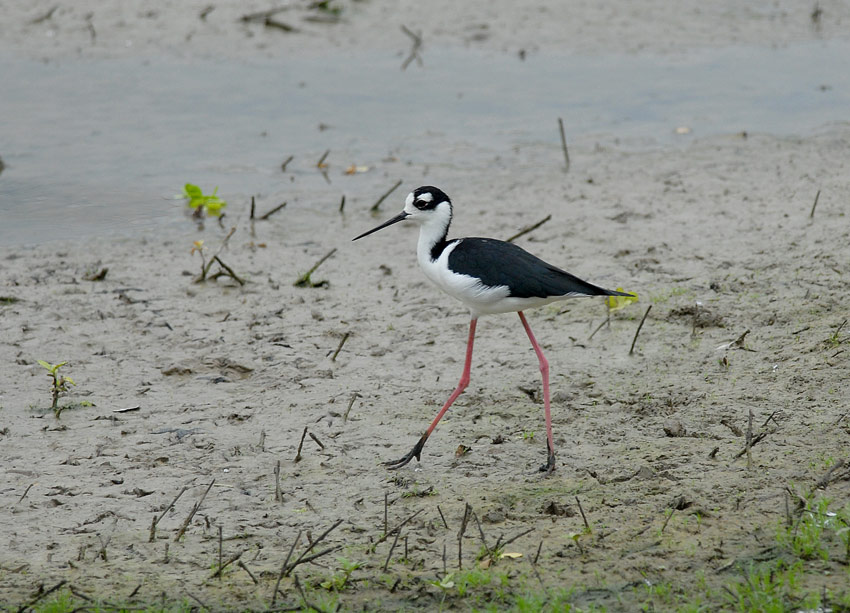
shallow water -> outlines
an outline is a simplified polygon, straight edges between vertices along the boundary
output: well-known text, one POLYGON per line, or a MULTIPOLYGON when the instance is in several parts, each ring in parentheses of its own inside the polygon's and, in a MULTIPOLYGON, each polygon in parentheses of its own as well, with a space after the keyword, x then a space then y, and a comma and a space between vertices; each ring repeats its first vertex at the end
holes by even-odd
POLYGON ((314 163, 325 149, 331 149, 338 172, 350 162, 373 165, 389 154, 421 164, 446 163, 445 150, 465 143, 464 155, 491 156, 523 142, 558 144, 556 117, 563 117, 570 142, 594 139, 629 149, 683 144, 695 137, 741 132, 805 135, 831 122, 850 119, 849 41, 804 42, 780 48, 732 47, 694 51, 681 55, 530 55, 523 61, 513 55, 490 55, 462 49, 425 49, 423 65, 400 71, 401 57, 370 55, 297 58, 247 63, 240 61, 181 61, 170 59, 74 60, 46 63, 14 58, 0 58, 0 156, 7 166, 0 176, 0 244, 34 243, 62 238, 125 234, 165 227, 182 216, 181 202, 167 200, 188 181, 229 196, 285 191, 292 173, 316 173, 314 163), (279 164, 290 155, 297 156, 284 175, 279 164), (685 135, 675 133, 680 125, 691 130, 685 135))

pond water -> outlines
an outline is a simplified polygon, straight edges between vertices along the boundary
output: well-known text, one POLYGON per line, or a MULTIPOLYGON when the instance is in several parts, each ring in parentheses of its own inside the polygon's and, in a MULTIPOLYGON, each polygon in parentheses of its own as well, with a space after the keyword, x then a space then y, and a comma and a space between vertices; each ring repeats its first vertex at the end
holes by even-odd
POLYGON ((492 156, 517 144, 558 142, 556 117, 563 117, 569 141, 593 138, 625 148, 680 146, 695 137, 740 132, 805 135, 834 121, 850 120, 850 41, 833 40, 799 43, 778 48, 730 47, 692 51, 677 55, 575 55, 531 54, 523 60, 514 55, 487 54, 465 49, 425 48, 423 65, 400 70, 403 58, 365 53, 249 62, 232 60, 184 61, 163 58, 42 62, 7 57, 0 59, 0 156, 7 167, 0 175, 0 245, 40 242, 63 238, 131 234, 165 227, 183 215, 179 203, 169 199, 188 181, 242 196, 284 190, 291 180, 279 167, 290 154, 296 157, 287 172, 308 172, 325 149, 332 149, 336 162, 374 164, 390 154, 419 163, 457 162, 444 156, 446 150, 461 142, 492 156), (675 134, 680 125, 691 129, 688 135, 675 134))

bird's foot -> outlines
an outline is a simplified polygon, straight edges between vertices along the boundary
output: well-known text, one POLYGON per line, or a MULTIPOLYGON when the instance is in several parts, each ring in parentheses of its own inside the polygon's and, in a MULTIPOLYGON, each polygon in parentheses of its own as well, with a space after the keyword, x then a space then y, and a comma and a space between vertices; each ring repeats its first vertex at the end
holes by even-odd
POLYGON ((556 465, 555 455, 553 450, 550 448, 548 448, 548 454, 547 463, 539 467, 539 472, 546 472, 547 476, 554 472, 556 465))
POLYGON ((409 463, 414 458, 418 461, 420 461, 421 452, 428 437, 428 433, 425 433, 419 440, 410 452, 398 460, 384 462, 383 465, 387 467, 388 470, 394 470, 402 467, 409 463))

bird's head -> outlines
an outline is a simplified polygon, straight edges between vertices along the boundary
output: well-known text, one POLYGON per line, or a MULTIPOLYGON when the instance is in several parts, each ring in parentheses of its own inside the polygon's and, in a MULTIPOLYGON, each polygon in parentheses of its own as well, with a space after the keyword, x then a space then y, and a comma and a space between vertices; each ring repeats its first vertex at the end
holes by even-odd
POLYGON ((422 186, 407 195, 403 211, 398 215, 378 226, 352 239, 357 240, 384 228, 399 222, 408 220, 416 222, 422 225, 431 225, 441 228, 445 234, 451 221, 452 213, 452 205, 448 196, 438 188, 431 186, 422 186))

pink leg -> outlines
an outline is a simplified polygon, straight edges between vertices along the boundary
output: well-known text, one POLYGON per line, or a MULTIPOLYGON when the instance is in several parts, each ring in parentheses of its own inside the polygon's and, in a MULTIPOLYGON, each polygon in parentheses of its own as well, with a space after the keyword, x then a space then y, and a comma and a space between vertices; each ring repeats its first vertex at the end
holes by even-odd
POLYGON ((410 462, 415 457, 419 462, 421 452, 425 443, 445 413, 467 386, 470 380, 471 363, 477 319, 473 318, 470 323, 468 340, 465 363, 462 375, 458 385, 434 419, 431 424, 411 451, 399 460, 386 462, 383 464, 390 469, 400 468, 410 462))
POLYGON ((543 382, 544 404, 547 438, 548 453, 547 464, 542 466, 540 470, 545 472, 550 473, 555 469, 555 460, 553 436, 551 418, 549 380, 549 365, 533 334, 529 325, 522 311, 518 311, 518 315, 537 355, 543 382))

